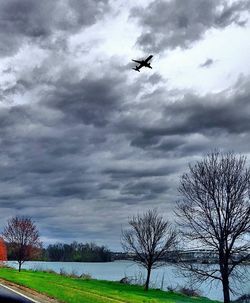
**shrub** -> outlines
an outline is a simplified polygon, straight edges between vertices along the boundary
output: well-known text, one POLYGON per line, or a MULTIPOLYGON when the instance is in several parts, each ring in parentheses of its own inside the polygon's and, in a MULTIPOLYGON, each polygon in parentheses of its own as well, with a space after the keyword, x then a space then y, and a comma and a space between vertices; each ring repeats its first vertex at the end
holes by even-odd
POLYGON ((79 278, 86 280, 91 280, 92 278, 91 274, 87 273, 84 273, 80 275, 79 278))
POLYGON ((66 276, 73 278, 79 278, 79 276, 75 270, 74 271, 73 269, 71 273, 67 273, 66 276))
POLYGON ((46 270, 41 270, 44 272, 53 274, 57 274, 54 270, 50 269, 44 269, 46 270))
POLYGON ((132 280, 131 282, 131 279, 130 279, 126 276, 120 280, 119 283, 124 284, 131 284, 132 280))
POLYGON ((200 295, 199 291, 191 288, 185 287, 181 287, 179 290, 179 292, 187 296, 194 297, 199 297, 200 295))
POLYGON ((167 289, 169 292, 175 292, 177 288, 172 286, 168 286, 167 289))
POLYGON ((60 275, 65 276, 67 276, 67 272, 62 268, 60 268, 60 275))
POLYGON ((250 294, 245 294, 241 296, 232 302, 236 303, 250 303, 250 294))

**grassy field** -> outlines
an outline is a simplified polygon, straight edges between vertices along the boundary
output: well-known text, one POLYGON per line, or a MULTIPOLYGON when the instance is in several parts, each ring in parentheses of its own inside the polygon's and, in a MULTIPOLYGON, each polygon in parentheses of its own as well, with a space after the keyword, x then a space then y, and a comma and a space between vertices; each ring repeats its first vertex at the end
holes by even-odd
POLYGON ((23 270, 20 274, 17 270, 6 268, 0 268, 0 278, 22 285, 54 298, 62 302, 79 303, 83 302, 88 303, 159 303, 163 302, 168 303, 212 303, 217 301, 212 301, 206 298, 192 298, 177 293, 160 291, 161 290, 150 290, 146 293, 142 287, 122 284, 116 282, 93 280, 89 280, 78 278, 73 278, 62 276, 57 274, 37 271, 29 271, 23 270))

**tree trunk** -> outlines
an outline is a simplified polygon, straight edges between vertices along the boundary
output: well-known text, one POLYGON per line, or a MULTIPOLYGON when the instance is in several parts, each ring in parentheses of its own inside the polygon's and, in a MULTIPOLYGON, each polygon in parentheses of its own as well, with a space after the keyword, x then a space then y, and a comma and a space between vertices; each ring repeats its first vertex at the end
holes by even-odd
POLYGON ((19 260, 18 265, 19 265, 18 268, 19 273, 21 270, 21 264, 22 264, 19 260))
POLYGON ((228 262, 228 258, 222 253, 221 252, 220 263, 220 269, 222 280, 223 289, 224 303, 230 303, 230 297, 229 280, 229 273, 228 262))
POLYGON ((151 270, 151 266, 150 265, 147 269, 147 278, 145 284, 145 288, 144 286, 145 291, 148 291, 150 279, 151 270))
POLYGON ((230 303, 230 295, 229 284, 229 280, 227 275, 223 275, 222 281, 223 287, 224 303, 230 303))

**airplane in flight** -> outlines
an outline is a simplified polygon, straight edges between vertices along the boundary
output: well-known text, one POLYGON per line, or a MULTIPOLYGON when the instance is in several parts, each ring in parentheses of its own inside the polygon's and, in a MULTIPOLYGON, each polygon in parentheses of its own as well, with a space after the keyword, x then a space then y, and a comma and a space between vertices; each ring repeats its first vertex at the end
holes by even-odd
POLYGON ((132 69, 139 72, 141 71, 139 70, 143 67, 147 67, 152 69, 151 65, 150 65, 149 61, 152 59, 153 55, 148 56, 145 60, 135 60, 133 59, 131 60, 137 63, 139 63, 139 65, 138 65, 134 68, 132 69))

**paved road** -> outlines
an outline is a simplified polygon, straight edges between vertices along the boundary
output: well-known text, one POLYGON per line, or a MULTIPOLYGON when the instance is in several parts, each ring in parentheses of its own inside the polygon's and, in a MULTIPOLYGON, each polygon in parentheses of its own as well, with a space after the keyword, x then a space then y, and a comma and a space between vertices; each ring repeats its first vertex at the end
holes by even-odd
POLYGON ((10 290, 0 285, 0 302, 3 303, 33 303, 34 301, 29 300, 22 296, 17 294, 18 293, 13 292, 10 290))

